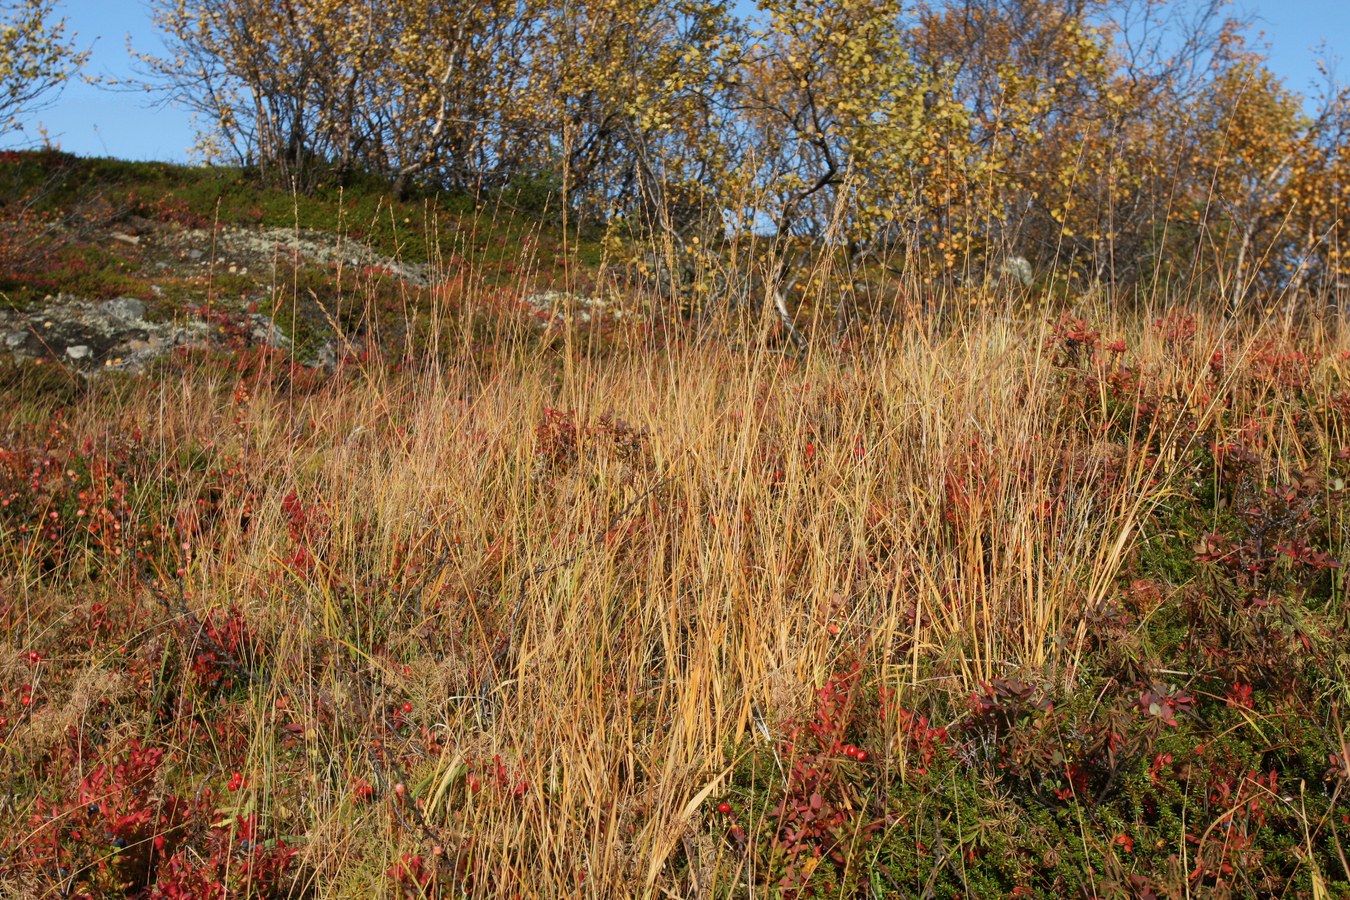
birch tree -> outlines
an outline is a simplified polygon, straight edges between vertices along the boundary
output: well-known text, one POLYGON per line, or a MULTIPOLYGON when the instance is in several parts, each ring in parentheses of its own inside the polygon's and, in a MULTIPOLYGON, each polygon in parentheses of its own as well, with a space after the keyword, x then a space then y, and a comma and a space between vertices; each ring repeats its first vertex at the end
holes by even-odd
POLYGON ((57 0, 4 0, 0 5, 0 135, 21 128, 21 118, 36 111, 52 100, 64 84, 81 69, 88 57, 88 51, 79 50, 67 32, 65 19, 55 15, 57 0))

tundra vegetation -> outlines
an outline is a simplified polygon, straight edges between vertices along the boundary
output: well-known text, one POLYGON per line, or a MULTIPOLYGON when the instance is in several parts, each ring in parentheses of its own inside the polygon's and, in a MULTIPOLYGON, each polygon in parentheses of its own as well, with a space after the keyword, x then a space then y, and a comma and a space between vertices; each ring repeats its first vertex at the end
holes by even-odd
POLYGON ((0 894, 42 897, 952 897, 1350 896, 1350 621, 1344 564, 1350 554, 1350 334, 1346 327, 1347 94, 1299 95, 1270 73, 1256 37, 1212 4, 1022 0, 762 0, 755 14, 706 0, 336 3, 325 0, 160 0, 170 57, 143 59, 155 84, 203 113, 205 168, 79 159, 51 149, 0 154, 0 313, 25 316, 0 382, 0 894), (196 335, 131 373, 101 350, 59 348, 43 317, 78 301, 103 302, 196 335))

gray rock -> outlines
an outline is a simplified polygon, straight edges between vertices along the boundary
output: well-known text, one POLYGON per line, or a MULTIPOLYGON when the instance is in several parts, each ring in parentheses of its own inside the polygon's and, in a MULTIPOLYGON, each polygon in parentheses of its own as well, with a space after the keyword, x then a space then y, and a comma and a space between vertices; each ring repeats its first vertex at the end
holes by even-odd
POLYGON ((551 323, 567 322, 569 318, 581 323, 589 323, 593 320, 609 319, 616 320, 623 318, 623 311, 605 298, 558 291, 548 291, 526 295, 521 298, 522 305, 534 314, 534 321, 543 327, 551 323))
POLYGON ((260 313, 254 313, 249 316, 253 324, 251 335, 254 340, 273 348, 283 348, 289 346, 290 342, 288 338, 278 327, 270 317, 260 313))
POLYGON ((242 229, 226 228, 218 232, 194 231, 183 233, 185 241, 198 244, 212 243, 217 249, 217 259, 232 259, 235 272, 246 273, 249 267, 262 269, 279 258, 287 258, 298 264, 304 260, 323 266, 340 264, 353 265, 369 265, 388 270, 394 276, 414 286, 430 285, 435 274, 428 264, 408 263, 379 254, 364 244, 320 232, 287 228, 242 229))
POLYGON ((131 298, 117 298, 100 303, 99 308, 105 315, 123 322, 138 322, 144 320, 145 310, 145 305, 142 301, 131 298))
MULTIPOLYGON (((0 354, 22 360, 58 358, 79 363, 69 369, 89 379, 106 370, 138 372, 180 346, 233 346, 226 339, 237 330, 221 331, 218 323, 194 316, 146 319, 148 303, 127 296, 101 302, 57 293, 30 311, 0 307, 0 354)), ((187 275, 210 266, 242 274, 267 271, 281 261, 327 268, 371 266, 371 277, 391 277, 416 286, 430 286, 449 274, 439 266, 387 257, 359 241, 320 232, 288 228, 229 228, 182 232, 166 243, 133 222, 107 238, 118 243, 175 247, 171 264, 166 258, 145 260, 143 265, 187 275)), ((576 321, 619 318, 622 314, 616 300, 547 292, 527 298, 522 306, 536 314, 543 325, 561 318, 576 321)), ((234 323, 243 325, 249 341, 280 349, 294 344, 269 316, 230 311, 234 323)), ((328 371, 338 366, 343 344, 329 340, 305 364, 328 371)))
POLYGON ((54 352, 62 358, 79 364, 76 368, 82 375, 92 377, 102 370, 139 371, 178 345, 212 343, 214 331, 206 321, 192 320, 183 323, 151 322, 144 319, 146 305, 135 298, 119 298, 101 302, 87 301, 61 295, 49 299, 39 311, 24 311, 0 308, 0 351, 6 351, 17 359, 37 359, 54 352), (90 368, 94 362, 103 362, 97 370, 90 368))
POLYGON ((336 368, 338 360, 337 344, 329 339, 319 349, 314 360, 307 364, 311 367, 327 371, 331 371, 336 368))
POLYGON ((1031 264, 1025 257, 1017 256, 1010 256, 1003 261, 999 271, 1000 275, 1015 281, 1023 286, 1030 286, 1033 281, 1033 270, 1031 264))

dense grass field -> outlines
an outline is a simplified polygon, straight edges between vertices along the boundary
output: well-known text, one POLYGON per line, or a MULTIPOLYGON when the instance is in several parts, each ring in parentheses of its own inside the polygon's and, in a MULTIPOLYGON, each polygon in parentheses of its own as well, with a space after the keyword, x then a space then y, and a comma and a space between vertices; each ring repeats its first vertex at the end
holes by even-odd
POLYGON ((522 310, 434 292, 438 339, 420 354, 349 353, 330 374, 301 366, 286 348, 183 349, 141 375, 75 376, 49 360, 0 368, 0 895, 23 897, 1350 897, 1350 622, 1343 565, 1350 547, 1350 339, 1340 318, 1282 311, 1226 318, 1201 297, 1049 309, 995 296, 967 317, 912 321, 788 354, 771 340, 709 338, 626 320, 598 336, 595 323, 539 329, 522 310))

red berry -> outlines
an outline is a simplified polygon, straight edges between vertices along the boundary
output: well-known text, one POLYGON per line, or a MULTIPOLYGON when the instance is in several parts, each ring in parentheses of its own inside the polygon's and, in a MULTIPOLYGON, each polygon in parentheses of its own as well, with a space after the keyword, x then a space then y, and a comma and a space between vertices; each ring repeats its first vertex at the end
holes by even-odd
POLYGON ((868 758, 868 754, 863 750, 859 749, 856 753, 854 758, 859 762, 865 762, 868 758))
POLYGON ((718 804, 716 808, 719 813, 724 814, 731 814, 732 808, 730 804, 724 801, 718 804))
POLYGON ((412 703, 406 702, 402 706, 402 712, 406 714, 411 713, 413 709, 412 703))
POLYGON ((856 757, 858 750, 854 745, 848 744, 843 746, 843 751, 846 756, 852 757, 856 757))

